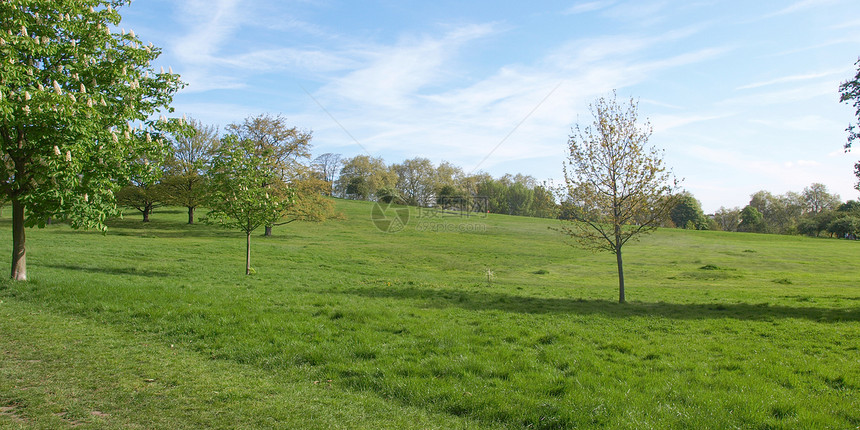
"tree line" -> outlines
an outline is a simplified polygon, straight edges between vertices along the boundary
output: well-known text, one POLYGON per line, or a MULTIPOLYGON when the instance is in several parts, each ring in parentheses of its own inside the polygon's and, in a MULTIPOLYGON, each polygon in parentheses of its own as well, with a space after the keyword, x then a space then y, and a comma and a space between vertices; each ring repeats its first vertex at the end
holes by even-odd
POLYGON ((552 186, 529 175, 509 174, 496 178, 485 172, 467 173, 460 167, 444 161, 436 165, 427 158, 417 157, 388 165, 382 158, 361 155, 341 160, 338 154, 325 154, 314 161, 318 176, 333 182, 332 195, 343 198, 362 200, 382 199, 387 201, 396 200, 408 205, 424 207, 439 206, 453 209, 478 211, 502 214, 554 218, 559 211, 552 186))

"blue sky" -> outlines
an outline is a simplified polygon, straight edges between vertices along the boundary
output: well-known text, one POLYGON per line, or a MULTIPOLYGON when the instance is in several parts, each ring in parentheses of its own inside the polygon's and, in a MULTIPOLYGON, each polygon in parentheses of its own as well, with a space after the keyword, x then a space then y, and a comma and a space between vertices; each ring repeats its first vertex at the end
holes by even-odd
POLYGON ((175 99, 176 112, 222 126, 260 113, 284 114, 292 124, 314 131, 314 153, 371 154, 392 163, 418 156, 459 165, 467 172, 481 170, 492 174, 521 173, 558 182, 572 124, 590 122, 587 104, 617 88, 618 96, 638 98, 641 116, 649 118, 655 130, 650 142, 666 151, 665 161, 708 211, 747 204, 750 194, 762 189, 781 194, 821 181, 845 200, 858 198, 852 168, 860 153, 844 154, 845 128, 854 118, 851 107, 838 103, 838 84, 853 76, 860 51, 860 4, 855 0, 717 1, 588 0, 584 1, 465 1, 218 0, 136 0, 122 10, 123 26, 164 49, 157 65, 171 66, 189 84, 175 99))

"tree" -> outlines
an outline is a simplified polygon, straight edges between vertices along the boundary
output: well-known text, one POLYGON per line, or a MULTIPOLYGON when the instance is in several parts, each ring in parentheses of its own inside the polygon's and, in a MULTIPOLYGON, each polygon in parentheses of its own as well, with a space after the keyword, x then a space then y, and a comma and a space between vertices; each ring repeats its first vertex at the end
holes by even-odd
POLYGON ((515 182, 507 189, 507 198, 508 214, 512 215, 525 216, 530 216, 534 197, 534 192, 523 184, 519 182, 515 182))
POLYGON ((714 219, 721 231, 737 231, 740 223, 740 211, 737 207, 730 209, 721 206, 714 214, 714 219))
POLYGON ((392 168, 397 175, 396 189, 400 197, 404 199, 408 205, 428 207, 435 192, 435 181, 436 171, 431 161, 427 158, 415 157, 417 158, 404 160, 402 163, 393 165, 392 168))
POLYGON ((558 211, 558 206, 555 201, 555 197, 550 186, 545 183, 534 187, 533 191, 532 216, 544 218, 551 218, 555 217, 558 211))
POLYGON ((207 126, 191 118, 187 132, 174 133, 172 141, 172 153, 167 163, 167 170, 161 182, 162 193, 168 203, 186 207, 188 215, 188 224, 194 224, 194 210, 205 202, 207 189, 205 173, 206 167, 217 150, 219 142, 217 128, 213 126, 207 126))
POLYGON ((810 214, 817 214, 823 211, 830 210, 835 210, 841 203, 840 198, 838 194, 830 194, 825 185, 820 183, 814 183, 804 189, 802 193, 802 197, 804 204, 804 212, 810 214))
POLYGON ((707 229, 708 223, 706 218, 701 208, 700 202, 689 193, 685 192, 677 196, 674 206, 671 209, 669 215, 676 227, 698 229, 698 230, 707 229))
POLYGON ((204 220, 208 223, 218 224, 226 228, 237 229, 246 234, 246 275, 251 275, 251 233, 261 226, 272 225, 285 217, 292 207, 295 191, 279 179, 278 167, 272 164, 274 148, 258 149, 257 142, 250 140, 240 140, 234 135, 229 135, 222 139, 219 153, 213 157, 208 172, 209 192, 210 200, 208 204, 210 211, 204 220))
POLYGON ((856 238, 860 233, 860 218, 852 216, 845 216, 834 220, 829 223, 827 230, 831 233, 835 234, 837 238, 854 236, 856 238))
POLYGON ((166 200, 166 196, 162 184, 155 182, 154 178, 152 179, 132 180, 130 184, 123 187, 115 194, 118 205, 130 207, 139 211, 143 217, 142 222, 150 222, 150 215, 153 210, 163 205, 166 200))
MULTIPOLYGON (((273 116, 266 113, 258 116, 246 118, 242 123, 235 123, 227 126, 227 130, 235 134, 239 140, 246 140, 254 143, 256 152, 260 155, 265 154, 269 158, 267 162, 276 174, 275 178, 282 182, 287 183, 306 170, 306 163, 310 157, 312 132, 301 130, 294 126, 289 127, 285 118, 281 115, 273 116)), ((265 236, 271 236, 272 225, 265 225, 265 236)))
POLYGON ((325 153, 314 159, 312 166, 318 173, 320 177, 323 181, 329 182, 329 188, 327 194, 331 195, 333 191, 333 187, 336 177, 342 166, 341 154, 325 153))
POLYGON ((578 123, 573 129, 568 142, 570 154, 564 166, 567 199, 573 200, 579 209, 570 213, 576 220, 564 225, 560 230, 593 251, 608 251, 616 255, 619 286, 619 303, 625 303, 625 290, 622 253, 623 246, 632 239, 655 228, 666 215, 673 201, 670 197, 678 185, 663 162, 662 152, 653 147, 646 146, 651 133, 650 124, 638 125, 638 105, 633 99, 623 105, 618 103, 614 93, 611 99, 601 97, 589 107, 594 118, 592 124, 583 128, 578 123))
POLYGON ((150 120, 159 111, 169 108, 173 95, 181 86, 178 75, 154 72, 151 65, 161 51, 151 45, 143 45, 134 32, 111 33, 110 28, 119 24, 121 17, 116 8, 128 2, 117 0, 18 0, 0 2, 0 130, 0 191, 12 202, 13 236, 11 276, 17 280, 26 280, 25 226, 43 226, 49 217, 66 218, 74 228, 105 228, 104 219, 119 212, 113 192, 144 167, 131 161, 145 159, 157 165, 167 152, 158 132, 172 122, 150 120))
MULTIPOLYGON (((858 121, 857 125, 851 124, 846 128, 848 135, 847 141, 844 147, 846 151, 850 151, 852 145, 855 141, 860 140, 860 57, 855 64, 859 69, 853 79, 842 83, 839 88, 840 94, 840 102, 851 103, 855 110, 855 115, 858 121)), ((856 189, 860 190, 860 160, 855 165, 855 176, 859 179, 855 186, 856 189)))
POLYGON ((754 232, 759 233, 764 232, 765 228, 763 216, 757 208, 751 205, 747 205, 740 213, 740 217, 741 221, 738 226, 738 231, 745 232, 754 232))
POLYGON ((395 188, 397 180, 397 174, 387 166, 382 158, 359 155, 345 161, 336 184, 336 189, 340 195, 349 198, 366 200, 374 196, 379 189, 388 188, 395 188))

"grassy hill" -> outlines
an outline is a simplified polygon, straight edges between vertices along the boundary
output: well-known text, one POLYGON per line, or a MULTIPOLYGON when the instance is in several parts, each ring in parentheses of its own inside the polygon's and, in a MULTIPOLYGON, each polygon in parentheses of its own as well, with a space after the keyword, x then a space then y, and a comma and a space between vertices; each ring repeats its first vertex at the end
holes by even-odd
MULTIPOLYGON (((63 225, 28 231, 29 282, 0 284, 0 427, 53 428, 60 426, 156 428, 245 427, 322 428, 855 428, 860 426, 860 242, 704 231, 662 230, 624 248, 628 304, 618 305, 614 256, 590 253, 567 245, 550 220, 494 215, 470 217, 413 210, 404 229, 396 233, 381 232, 371 219, 372 203, 337 200, 344 220, 277 227, 272 238, 253 237, 253 276, 244 276, 244 236, 205 225, 184 225, 184 210, 159 210, 146 225, 134 213, 111 223, 108 234, 74 231, 63 225)), ((11 230, 7 212, 2 215, 0 229, 11 230)), ((11 255, 11 240, 3 244, 0 255, 11 255)))

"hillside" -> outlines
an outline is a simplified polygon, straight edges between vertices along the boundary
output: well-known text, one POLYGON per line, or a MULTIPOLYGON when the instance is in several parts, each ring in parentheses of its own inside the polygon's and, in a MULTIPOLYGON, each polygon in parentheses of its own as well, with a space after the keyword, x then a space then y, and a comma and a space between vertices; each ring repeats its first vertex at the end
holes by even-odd
MULTIPOLYGON (((244 276, 244 235, 201 224, 186 225, 183 209, 158 210, 146 225, 133 213, 111 223, 107 234, 74 231, 63 225, 28 231, 29 282, 0 284, 0 426, 53 428, 59 425, 156 428, 243 427, 324 428, 542 428, 591 427, 627 428, 756 427, 785 428, 860 427, 860 292, 858 242, 769 235, 663 229, 624 248, 628 304, 618 305, 614 257, 569 246, 553 228, 558 221, 488 214, 473 217, 412 211, 403 231, 385 234, 371 218, 373 203, 336 200, 344 219, 318 224, 295 223, 276 228, 271 239, 254 235, 252 249, 253 276, 244 276)), ((11 229, 7 211, 3 211, 0 228, 11 229)), ((11 254, 11 241, 3 244, 2 256, 11 254)))

